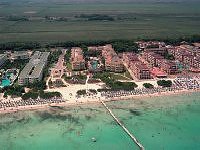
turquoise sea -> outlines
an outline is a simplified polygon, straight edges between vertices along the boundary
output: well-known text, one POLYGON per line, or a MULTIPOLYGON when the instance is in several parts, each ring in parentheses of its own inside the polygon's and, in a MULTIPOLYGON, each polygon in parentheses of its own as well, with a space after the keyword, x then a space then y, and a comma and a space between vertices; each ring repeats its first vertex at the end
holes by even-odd
MULTIPOLYGON (((48 110, 32 111, 23 111, 12 114, 0 114, 0 150, 108 150, 138 150, 137 146, 132 141, 113 120, 102 105, 95 104, 77 106, 49 108, 48 110), (93 136, 96 140, 96 142, 92 141, 93 136)), ((144 146, 146 150, 200 150, 200 93, 193 93, 191 94, 177 95, 171 96, 140 99, 135 99, 126 101, 108 102, 107 104, 120 119, 124 124, 139 140, 144 146)))

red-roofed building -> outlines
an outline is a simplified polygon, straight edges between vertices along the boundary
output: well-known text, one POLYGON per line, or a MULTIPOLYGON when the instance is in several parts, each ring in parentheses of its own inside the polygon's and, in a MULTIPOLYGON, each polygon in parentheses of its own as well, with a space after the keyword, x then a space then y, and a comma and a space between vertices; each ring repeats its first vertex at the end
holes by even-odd
POLYGON ((158 62, 159 60, 163 60, 164 58, 164 57, 158 54, 151 52, 144 52, 143 54, 143 58, 148 62, 151 67, 153 67, 158 66, 158 62))
POLYGON ((138 58, 137 54, 136 54, 132 52, 127 52, 123 53, 123 61, 128 65, 126 66, 130 67, 130 63, 133 62, 139 62, 140 60, 138 58))
POLYGON ((78 47, 75 47, 71 49, 71 58, 70 62, 71 60, 72 70, 84 70, 86 69, 85 65, 85 61, 83 55, 82 49, 78 47))
POLYGON ((132 71, 135 77, 139 79, 151 79, 151 74, 149 68, 144 63, 140 62, 131 62, 130 68, 132 71))
POLYGON ((102 55, 105 59, 105 67, 106 71, 117 72, 123 72, 124 70, 124 66, 122 61, 116 53, 112 47, 112 45, 107 45, 105 46, 104 46, 102 51, 102 55))
POLYGON ((154 77, 161 78, 166 78, 167 77, 167 73, 163 71, 156 67, 153 67, 152 71, 151 69, 151 73, 154 77))
POLYGON ((163 59, 164 60, 158 60, 157 64, 158 62, 158 67, 167 73, 167 74, 172 75, 178 73, 178 65, 173 61, 171 61, 163 59))

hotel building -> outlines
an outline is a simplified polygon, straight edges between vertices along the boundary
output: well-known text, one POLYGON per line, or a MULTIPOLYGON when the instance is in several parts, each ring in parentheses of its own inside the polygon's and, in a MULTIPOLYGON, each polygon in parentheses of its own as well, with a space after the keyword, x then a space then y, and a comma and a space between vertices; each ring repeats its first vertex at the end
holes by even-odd
POLYGON ((86 69, 84 56, 83 55, 82 49, 79 47, 75 47, 71 49, 71 59, 70 59, 72 67, 72 70, 81 71, 79 70, 84 70, 86 69))
POLYGON ((24 85, 30 83, 32 83, 36 81, 41 81, 43 76, 43 71, 47 63, 47 60, 50 53, 48 52, 42 52, 36 51, 29 61, 23 69, 20 74, 18 78, 18 81, 19 85, 24 85))
POLYGON ((112 45, 106 45, 105 47, 104 45, 102 52, 102 56, 104 57, 105 61, 105 69, 106 71, 115 72, 123 72, 124 70, 124 66, 122 61, 116 53, 112 47, 112 45))
POLYGON ((0 68, 7 60, 7 54, 0 54, 0 68))

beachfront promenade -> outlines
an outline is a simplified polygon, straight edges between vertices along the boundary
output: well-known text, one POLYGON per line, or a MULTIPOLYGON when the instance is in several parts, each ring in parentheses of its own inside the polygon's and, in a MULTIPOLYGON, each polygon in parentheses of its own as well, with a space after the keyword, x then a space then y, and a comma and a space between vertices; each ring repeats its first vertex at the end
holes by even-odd
MULTIPOLYGON (((22 108, 27 109, 25 108, 30 109, 30 107, 41 106, 52 105, 50 104, 57 105, 61 105, 61 104, 66 106, 70 104, 74 104, 92 102, 99 102, 99 100, 97 97, 98 94, 103 100, 108 101, 114 100, 129 99, 136 97, 161 95, 177 93, 184 92, 188 92, 199 91, 200 89, 200 79, 198 78, 193 79, 189 78, 178 78, 172 82, 174 82, 174 84, 170 87, 164 87, 166 88, 159 87, 155 87, 151 89, 143 88, 137 88, 133 90, 110 90, 108 89, 105 91, 98 92, 96 95, 86 95, 81 98, 76 97, 76 93, 77 87, 79 90, 81 86, 73 86, 69 89, 74 91, 73 96, 75 97, 72 97, 71 96, 66 93, 70 91, 64 91, 65 97, 56 97, 49 99, 43 99, 39 98, 34 100, 35 99, 23 100, 21 99, 15 100, 11 98, 7 99, 4 99, 0 100, 0 112, 4 113, 4 110, 19 110, 18 108, 24 107, 22 108), (68 97, 70 98, 72 99, 67 99, 68 97)), ((85 85, 81 88, 83 89, 88 89, 88 85, 89 86, 86 81, 86 87, 85 85)), ((95 89, 101 88, 100 87, 100 86, 96 86, 95 89)))
POLYGON ((139 148, 140 150, 144 150, 144 147, 143 146, 132 133, 129 132, 129 131, 121 122, 113 113, 111 109, 109 109, 109 108, 105 103, 105 102, 100 99, 99 99, 103 105, 107 110, 109 113, 118 124, 128 135, 134 142, 139 148))
MULTIPOLYGON (((134 98, 136 96, 149 96, 160 95, 168 93, 170 94, 175 93, 191 91, 191 92, 200 90, 200 87, 198 83, 196 86, 188 87, 188 88, 181 86, 176 86, 163 88, 159 87, 155 87, 151 89, 147 89, 143 88, 126 91, 125 90, 109 91, 103 91, 99 93, 102 99, 106 100, 104 101, 118 100, 130 98, 134 98)), ((56 97, 58 98, 46 99, 41 99, 39 98, 35 100, 33 99, 25 100, 19 99, 21 100, 1 100, 0 103, 0 111, 3 112, 5 111, 3 110, 9 110, 11 109, 18 110, 19 107, 24 107, 24 109, 28 109, 33 106, 39 106, 37 105, 44 106, 53 104, 55 105, 59 105, 61 104, 66 106, 69 104, 74 104, 91 102, 89 100, 88 102, 87 97, 83 97, 82 99, 76 98, 73 99, 75 100, 70 100, 64 99, 60 97, 56 97)), ((96 95, 91 101, 92 102, 97 102, 99 101, 96 95)))

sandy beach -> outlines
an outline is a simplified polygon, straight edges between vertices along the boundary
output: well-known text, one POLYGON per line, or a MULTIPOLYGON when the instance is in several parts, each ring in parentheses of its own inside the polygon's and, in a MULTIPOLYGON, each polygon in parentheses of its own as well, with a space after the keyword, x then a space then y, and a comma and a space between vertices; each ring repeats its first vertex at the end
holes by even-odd
MULTIPOLYGON (((97 95, 93 96, 86 96, 79 98, 72 98, 72 96, 69 100, 65 100, 65 102, 59 103, 53 103, 37 105, 31 105, 14 107, 4 108, 0 109, 0 113, 2 114, 7 113, 14 113, 18 111, 31 110, 36 110, 47 109, 50 107, 58 106, 62 107, 66 107, 69 106, 69 107, 81 105, 86 104, 99 103, 100 105, 100 99, 107 102, 112 101, 121 101, 135 99, 141 99, 149 97, 167 96, 172 95, 176 95, 187 94, 195 92, 200 92, 200 88, 199 90, 194 90, 182 89, 184 90, 171 91, 156 93, 150 94, 146 94, 132 95, 124 96, 109 98, 102 97, 99 92, 97 95)), ((76 87, 75 85, 74 87, 76 87)))

